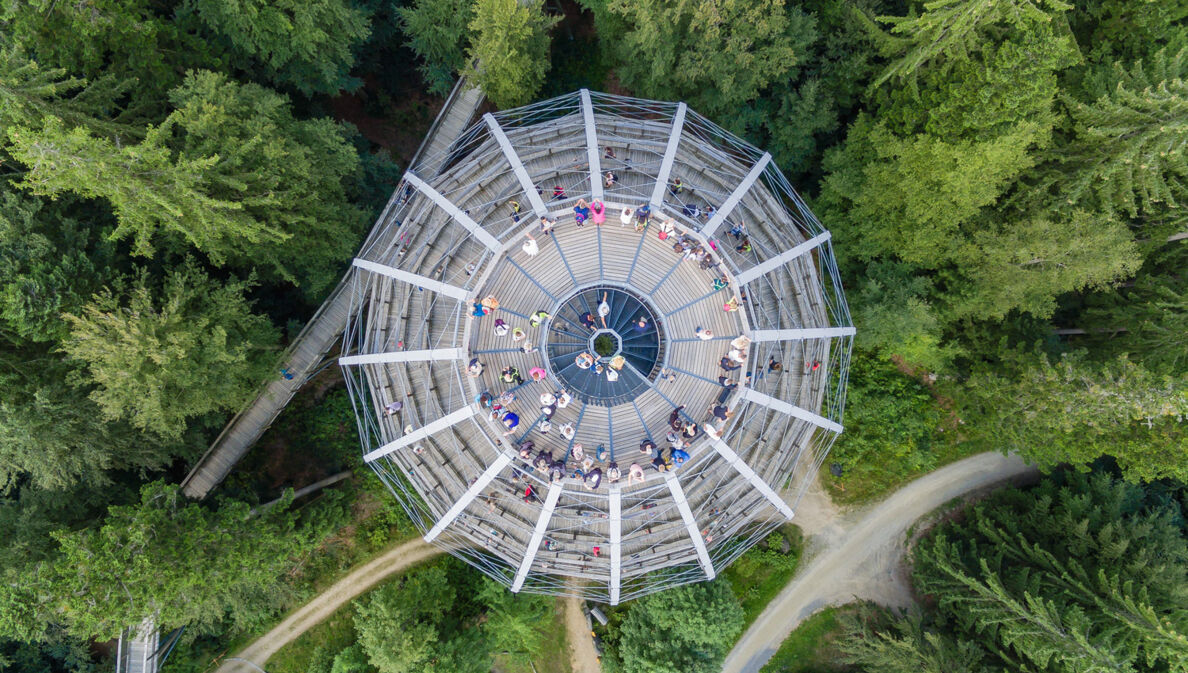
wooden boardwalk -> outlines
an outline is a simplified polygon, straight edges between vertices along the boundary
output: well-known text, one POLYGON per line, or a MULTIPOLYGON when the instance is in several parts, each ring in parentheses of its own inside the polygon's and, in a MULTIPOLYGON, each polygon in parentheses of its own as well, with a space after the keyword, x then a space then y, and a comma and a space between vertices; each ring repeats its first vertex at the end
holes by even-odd
MULTIPOLYGON (((351 274, 347 273, 291 344, 278 364, 294 375, 292 379, 277 378, 265 384, 255 400, 235 415, 182 482, 183 493, 192 498, 202 499, 228 475, 235 465, 260 438, 306 381, 321 365, 324 357, 338 341, 345 327, 351 304, 351 274)), ((444 157, 451 145, 470 124, 483 100, 481 91, 460 78, 410 165, 416 165, 418 161, 444 157)), ((377 242, 381 236, 392 236, 397 228, 389 226, 398 195, 394 194, 364 243, 365 248, 377 242)), ((418 166, 423 175, 425 166, 418 166)))
POLYGON ((612 604, 672 584, 709 578, 792 512, 778 494, 789 477, 811 478, 840 425, 817 413, 832 388, 830 369, 849 348, 843 332, 835 333, 823 288, 828 237, 793 219, 781 197, 767 188, 749 189, 765 164, 703 141, 709 127, 690 127, 673 144, 673 122, 655 118, 651 103, 635 116, 615 114, 611 97, 595 94, 583 117, 579 103, 585 92, 485 118, 435 164, 413 171, 425 181, 401 196, 398 235, 365 249, 350 331, 351 351, 343 363, 360 415, 366 459, 390 485, 431 540, 477 565, 516 591, 575 593, 612 604), (664 333, 660 361, 670 376, 628 369, 621 376, 647 380, 631 399, 578 399, 556 410, 544 430, 541 394, 555 392, 571 362, 545 360, 548 346, 578 336, 553 337, 557 329, 582 331, 558 309, 591 288, 620 288, 647 302, 664 333), (652 468, 676 442, 667 438, 672 410, 701 425, 719 399, 735 412, 716 442, 699 433, 688 448, 689 459, 669 472, 652 468), (677 236, 659 237, 662 221, 690 237, 690 245, 710 249, 731 289, 714 290, 715 275, 673 248, 677 236), (755 334, 747 369, 729 371, 735 387, 723 388, 719 362, 739 333, 755 334), (605 225, 576 225, 574 202, 598 195, 608 207, 605 225), (650 201, 656 208, 652 225, 642 233, 619 222, 620 209, 650 201), (501 403, 520 418, 509 433, 480 401, 482 392, 507 395, 501 403), (545 381, 505 381, 500 372, 511 365, 527 380, 534 366, 548 369, 545 381), (710 227, 706 211, 734 200, 733 219, 710 227), (521 331, 537 351, 494 331, 496 318, 521 331), (473 303, 491 294, 501 307, 488 317, 473 317, 473 303), (541 233, 537 215, 544 211, 557 220, 551 234, 541 233), (663 175, 683 181, 684 191, 664 190, 663 175), (580 477, 596 466, 607 476, 596 484, 580 477), (555 317, 535 327, 530 317, 542 309, 555 317), (711 328, 717 337, 705 342, 695 334, 697 326, 711 328), (746 305, 744 312, 722 310, 731 297, 746 305), (638 480, 626 478, 634 464, 646 470, 638 480), (768 367, 769 358, 787 364, 781 374, 768 367), (485 366, 481 372, 466 368, 472 356, 485 366), (623 474, 618 481, 609 478, 611 460, 623 474), (745 221, 746 240, 730 231, 745 221), (530 231, 538 249, 521 247, 530 231), (654 441, 656 450, 640 450, 645 438, 654 441))

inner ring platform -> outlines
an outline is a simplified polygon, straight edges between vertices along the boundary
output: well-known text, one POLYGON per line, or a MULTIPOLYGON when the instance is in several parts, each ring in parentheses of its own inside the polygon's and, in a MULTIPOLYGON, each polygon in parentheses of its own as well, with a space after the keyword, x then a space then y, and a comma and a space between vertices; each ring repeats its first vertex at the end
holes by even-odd
POLYGON ((646 389, 659 373, 663 348, 662 328, 650 303, 623 287, 595 286, 574 293, 560 304, 553 316, 545 341, 547 359, 552 372, 569 391, 584 402, 607 406, 628 402, 646 389), (587 353, 596 361, 592 367, 582 368, 576 360, 582 353, 587 353), (597 352, 597 342, 603 335, 613 348, 602 353, 597 352), (604 297, 609 309, 604 325, 598 309, 604 297))

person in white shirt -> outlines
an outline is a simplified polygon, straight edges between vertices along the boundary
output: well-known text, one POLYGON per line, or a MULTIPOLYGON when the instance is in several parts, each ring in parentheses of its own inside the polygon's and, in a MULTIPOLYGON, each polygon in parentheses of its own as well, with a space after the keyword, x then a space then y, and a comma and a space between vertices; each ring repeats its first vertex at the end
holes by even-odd
POLYGON ((530 257, 532 257, 539 253, 539 247, 533 236, 530 233, 526 235, 527 239, 522 246, 523 251, 530 257))
POLYGON ((621 222, 623 227, 630 224, 634 218, 634 210, 628 207, 624 207, 621 212, 620 217, 621 222))

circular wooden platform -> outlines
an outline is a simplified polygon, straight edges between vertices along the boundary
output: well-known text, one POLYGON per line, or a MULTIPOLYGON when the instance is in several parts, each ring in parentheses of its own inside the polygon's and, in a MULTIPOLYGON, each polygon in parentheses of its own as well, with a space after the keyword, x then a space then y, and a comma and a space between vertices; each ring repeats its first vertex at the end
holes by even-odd
POLYGON ((362 250, 342 363, 354 396, 367 461, 391 487, 427 537, 517 590, 575 594, 613 603, 672 585, 711 577, 788 516, 839 432, 851 330, 827 235, 765 156, 679 105, 582 92, 483 119, 448 152, 410 170, 384 215, 391 227, 362 250), (658 452, 669 459, 671 419, 703 428, 718 401, 731 409, 730 419, 688 440, 686 461, 662 472, 652 468, 658 452), (581 318, 588 311, 625 356, 617 380, 607 380, 612 350, 588 370, 577 366, 576 356, 594 333, 581 318), (605 201, 606 224, 577 226, 572 211, 577 199, 605 201), (653 203, 652 224, 642 232, 619 222, 620 208, 653 203), (745 366, 729 372, 720 363, 739 334, 750 337, 745 366), (717 266, 709 269, 673 250, 680 236, 710 252, 717 266), (574 401, 552 411, 548 432, 542 432, 542 395, 558 395, 566 385, 574 401), (604 329, 596 307, 605 291, 611 309, 604 329), (491 295, 499 307, 484 316, 473 307, 491 295), (551 234, 539 232, 540 214, 557 220, 551 234), (510 432, 499 416, 509 410, 519 419, 510 432), (601 471, 598 485, 573 475, 601 471), (645 307, 649 325, 636 331, 634 323, 645 307), (531 234, 539 251, 530 255, 523 245, 531 234), (540 310, 550 315, 538 326, 531 321, 540 310), (664 222, 673 230, 664 241, 658 235, 664 222), (543 381, 530 380, 532 370, 548 374, 543 381), (697 328, 712 330, 711 339, 699 338, 697 328), (644 478, 628 479, 635 464, 644 478), (610 479, 612 461, 623 476, 610 479), (680 178, 681 191, 666 187, 680 178), (740 310, 723 310, 734 299, 740 310))

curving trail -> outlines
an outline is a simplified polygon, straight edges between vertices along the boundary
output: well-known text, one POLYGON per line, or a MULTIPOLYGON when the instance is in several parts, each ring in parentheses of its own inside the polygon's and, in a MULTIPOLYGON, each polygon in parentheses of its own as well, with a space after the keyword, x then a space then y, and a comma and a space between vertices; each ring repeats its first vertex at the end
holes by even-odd
POLYGON ((397 546, 357 568, 289 615, 280 624, 233 656, 247 661, 223 660, 216 673, 259 673, 268 658, 355 598, 372 588, 387 577, 442 553, 440 549, 418 538, 397 546))
MULTIPOLYGON (((727 656, 723 669, 725 673, 756 673, 769 660, 789 633, 803 620, 825 605, 846 603, 858 597, 893 606, 906 606, 912 599, 905 579, 900 573, 906 531, 916 520, 951 500, 1003 482, 1031 476, 1037 471, 1017 457, 985 452, 947 466, 915 480, 881 502, 853 516, 840 516, 821 492, 810 492, 802 502, 796 518, 815 547, 811 560, 773 600, 727 656)), ((440 554, 441 550, 418 538, 396 547, 360 566, 287 617, 280 624, 233 656, 246 662, 225 658, 216 673, 258 673, 269 657, 385 578, 440 554)), ((574 673, 592 673, 597 670, 592 642, 578 601, 566 600, 566 624, 574 673)))
POLYGON ((757 673, 774 654, 782 642, 800 622, 824 606, 864 599, 895 607, 906 606, 911 600, 909 586, 900 572, 906 532, 918 519, 951 500, 1003 482, 1032 476, 1037 471, 1015 455, 1005 456, 999 453, 983 453, 956 462, 913 481, 882 501, 860 513, 856 521, 828 521, 829 515, 807 531, 819 545, 811 559, 770 603, 735 645, 722 666, 724 673, 757 673))

